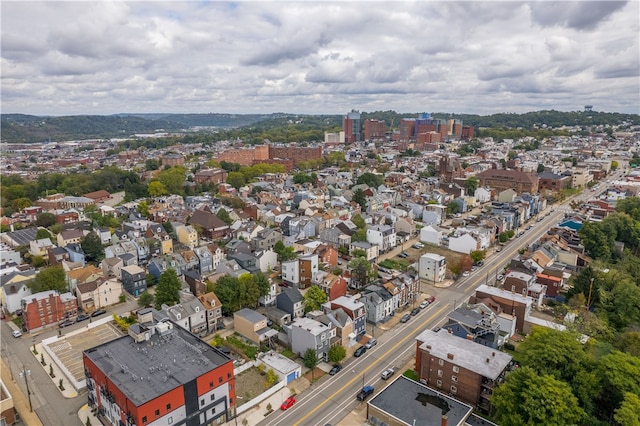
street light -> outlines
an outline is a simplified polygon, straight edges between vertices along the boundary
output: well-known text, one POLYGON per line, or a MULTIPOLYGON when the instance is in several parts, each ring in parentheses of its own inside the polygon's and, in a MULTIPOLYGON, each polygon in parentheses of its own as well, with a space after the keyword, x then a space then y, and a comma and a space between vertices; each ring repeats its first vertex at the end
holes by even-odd
POLYGON ((30 412, 33 412, 32 408, 31 393, 29 387, 28 380, 28 376, 32 375, 31 374, 31 371, 26 369, 26 368, 23 363, 22 370, 20 373, 20 378, 24 377, 26 386, 29 403, 30 412))

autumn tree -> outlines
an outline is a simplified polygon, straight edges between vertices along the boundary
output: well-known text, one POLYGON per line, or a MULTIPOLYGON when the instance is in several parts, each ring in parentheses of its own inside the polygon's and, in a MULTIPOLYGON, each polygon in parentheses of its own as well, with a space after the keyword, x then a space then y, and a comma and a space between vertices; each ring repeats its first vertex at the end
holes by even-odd
POLYGON ((157 181, 153 181, 149 183, 147 190, 149 194, 149 196, 154 197, 158 197, 169 194, 168 193, 168 191, 166 187, 161 182, 157 181))

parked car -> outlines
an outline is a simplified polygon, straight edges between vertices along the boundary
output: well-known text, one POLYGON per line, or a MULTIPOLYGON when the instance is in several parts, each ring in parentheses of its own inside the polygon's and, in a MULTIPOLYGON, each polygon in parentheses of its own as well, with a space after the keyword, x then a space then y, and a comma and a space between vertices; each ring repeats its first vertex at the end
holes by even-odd
POLYGON ((410 313, 411 316, 416 316, 420 311, 420 309, 418 308, 414 308, 410 313))
POLYGON ((377 339, 373 338, 366 342, 365 347, 366 349, 370 349, 377 344, 377 339))
POLYGON ((405 258, 409 257, 409 254, 407 252, 402 252, 397 256, 401 258, 405 258))
POLYGON ((504 275, 501 274, 497 276, 497 280, 499 281, 502 281, 504 279, 504 275))
POLYGON ((463 277, 468 277, 470 274, 470 272, 468 271, 464 271, 462 274, 463 277))
POLYGON ((92 313, 91 312, 91 317, 96 317, 102 315, 106 313, 106 310, 102 309, 98 309, 100 310, 97 310, 92 313))
POLYGON ((295 401, 296 403, 295 397, 291 396, 285 400, 281 405, 281 410, 286 410, 294 405, 295 401))
POLYGON ((360 346, 354 353, 354 357, 359 357, 365 353, 367 349, 365 346, 360 346))
POLYGON ((495 250, 495 252, 501 252, 502 250, 502 248, 501 247, 497 247, 495 250))
POLYGON ((435 296, 432 295, 430 296, 426 299, 429 304, 430 304, 434 303, 436 299, 435 296))
POLYGON ((381 378, 384 380, 386 380, 394 374, 394 372, 395 372, 393 368, 387 368, 389 369, 385 369, 381 374, 381 378))
POLYGON ((363 387, 361 391, 358 393, 357 398, 358 400, 363 401, 374 392, 374 387, 369 385, 363 387))
POLYGON ((14 330, 12 333, 13 337, 17 338, 22 336, 22 332, 19 330, 14 330))
POLYGON ((428 307, 429 303, 429 302, 425 300, 426 301, 421 302, 419 306, 421 308, 419 309, 423 309, 427 307, 428 307))
POLYGON ((77 322, 81 322, 89 319, 90 317, 89 315, 85 314, 81 314, 77 316, 76 321, 77 322))
POLYGON ((405 316, 404 314, 400 321, 401 323, 405 323, 409 321, 411 317, 409 314, 405 314, 405 316))
POLYGON ((59 327, 62 328, 70 326, 74 324, 74 322, 72 320, 68 319, 65 320, 59 323, 59 327))
POLYGON ((330 375, 334 375, 341 371, 342 367, 342 366, 338 364, 334 364, 332 368, 329 372, 330 375))

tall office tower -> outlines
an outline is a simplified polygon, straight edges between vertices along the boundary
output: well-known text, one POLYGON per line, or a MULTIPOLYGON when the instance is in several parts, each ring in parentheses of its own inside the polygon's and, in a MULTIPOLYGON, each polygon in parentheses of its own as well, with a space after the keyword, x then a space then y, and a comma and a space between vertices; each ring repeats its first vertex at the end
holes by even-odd
POLYGON ((355 110, 353 110, 345 116, 343 120, 343 128, 345 135, 345 143, 351 143, 358 142, 362 140, 362 127, 361 116, 359 112, 355 110))

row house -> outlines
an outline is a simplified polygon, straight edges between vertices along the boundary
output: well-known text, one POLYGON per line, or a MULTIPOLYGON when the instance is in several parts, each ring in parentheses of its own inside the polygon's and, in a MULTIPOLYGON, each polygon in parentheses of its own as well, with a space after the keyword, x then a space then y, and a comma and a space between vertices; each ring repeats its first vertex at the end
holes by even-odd
POLYGON ((196 230, 193 226, 189 225, 178 224, 174 224, 173 227, 179 242, 193 249, 193 248, 197 246, 199 241, 198 234, 196 230))
POLYGON ((208 326, 207 319, 207 312, 201 301, 190 293, 180 292, 180 301, 177 305, 169 306, 163 305, 162 309, 169 319, 174 323, 186 330, 198 336, 206 335, 208 326))
POLYGON ((485 305, 481 303, 479 304, 463 304, 452 311, 447 316, 447 322, 441 327, 457 337, 474 341, 476 343, 496 349, 504 344, 505 339, 512 335, 501 336, 501 325, 495 312, 485 305))
POLYGON ((333 300, 341 296, 345 296, 347 293, 347 281, 343 277, 332 274, 325 271, 319 271, 313 284, 321 288, 326 295, 329 301, 333 300))
POLYGON ((147 290, 146 273, 144 269, 136 265, 121 267, 121 279, 123 287, 126 291, 135 297, 139 296, 147 290))
POLYGON ((355 241, 350 244, 349 248, 349 252, 350 256, 354 256, 354 251, 359 250, 364 251, 364 255, 365 259, 369 261, 373 261, 379 257, 379 249, 378 245, 372 244, 368 242, 360 241, 355 241))
POLYGON ((14 313, 22 308, 21 303, 22 299, 32 294, 31 290, 28 285, 36 277, 36 270, 30 266, 26 265, 6 274, 0 276, 0 282, 1 286, 0 295, 0 300, 3 312, 14 313))
POLYGON ((56 324, 61 321, 72 316, 77 315, 78 310, 77 299, 73 294, 69 292, 61 294, 55 290, 49 290, 24 297, 21 301, 22 316, 23 322, 23 329, 31 332, 40 330, 48 326, 56 324))
POLYGON ((255 237, 251 239, 250 243, 252 250, 256 251, 261 250, 272 250, 277 242, 282 240, 282 234, 279 229, 273 228, 266 228, 259 231, 255 237))
POLYGON ((353 323, 353 332, 355 337, 352 339, 358 339, 366 333, 366 322, 367 316, 365 304, 358 298, 347 296, 345 295, 329 301, 323 305, 324 312, 339 310, 343 310, 353 323))
POLYGON ((289 325, 285 326, 285 330, 288 331, 288 335, 290 339, 292 351, 302 357, 308 349, 314 350, 318 360, 328 362, 328 353, 332 342, 336 336, 336 329, 332 327, 331 323, 327 324, 308 318, 297 318, 289 325))
POLYGON ((79 284, 75 287, 75 292, 79 305, 83 312, 91 312, 98 309, 101 309, 118 304, 123 291, 123 285, 118 279, 114 278, 102 277, 96 280, 79 284))
POLYGON ((509 271, 505 276, 503 287, 506 290, 526 296, 530 297, 534 301, 537 306, 542 306, 544 298, 546 294, 546 286, 542 285, 537 282, 537 275, 532 275, 516 271, 509 271))
POLYGON ((369 243, 377 245, 379 253, 385 253, 396 247, 396 232, 394 228, 388 225, 379 225, 368 228, 366 232, 367 240, 369 243))
POLYGON ((415 308, 415 303, 420 293, 420 281, 418 273, 412 271, 408 271, 386 282, 384 286, 391 286, 395 287, 394 293, 400 294, 398 300, 399 306, 407 306, 412 303, 415 308))
POLYGON ((319 262, 318 255, 313 254, 311 255, 305 255, 293 260, 282 262, 281 269, 282 275, 282 279, 288 283, 299 287, 300 288, 306 288, 311 285, 319 270, 319 262))
POLYGON ((361 300, 365 305, 366 309, 367 321, 376 324, 387 320, 394 314, 398 306, 398 295, 393 295, 384 287, 376 285, 369 285, 364 290, 362 294, 361 300))
POLYGON ((151 226, 150 224, 145 232, 146 238, 153 238, 160 243, 160 254, 165 255, 169 254, 173 252, 173 241, 170 235, 166 231, 162 225, 154 223, 151 226))
POLYGON ((306 315, 308 317, 332 328, 337 332, 331 344, 338 344, 346 348, 356 344, 356 333, 354 332, 353 321, 342 308, 339 308, 334 310, 329 310, 322 314, 316 315, 320 311, 311 312, 306 315))
POLYGON ((222 304, 214 292, 209 292, 204 294, 199 295, 198 298, 202 304, 206 312, 207 335, 215 332, 224 327, 222 312, 222 304))
POLYGON ((268 318, 254 310, 246 308, 244 308, 233 313, 234 321, 234 330, 241 335, 258 345, 271 339, 277 336, 278 332, 267 326, 268 318))

